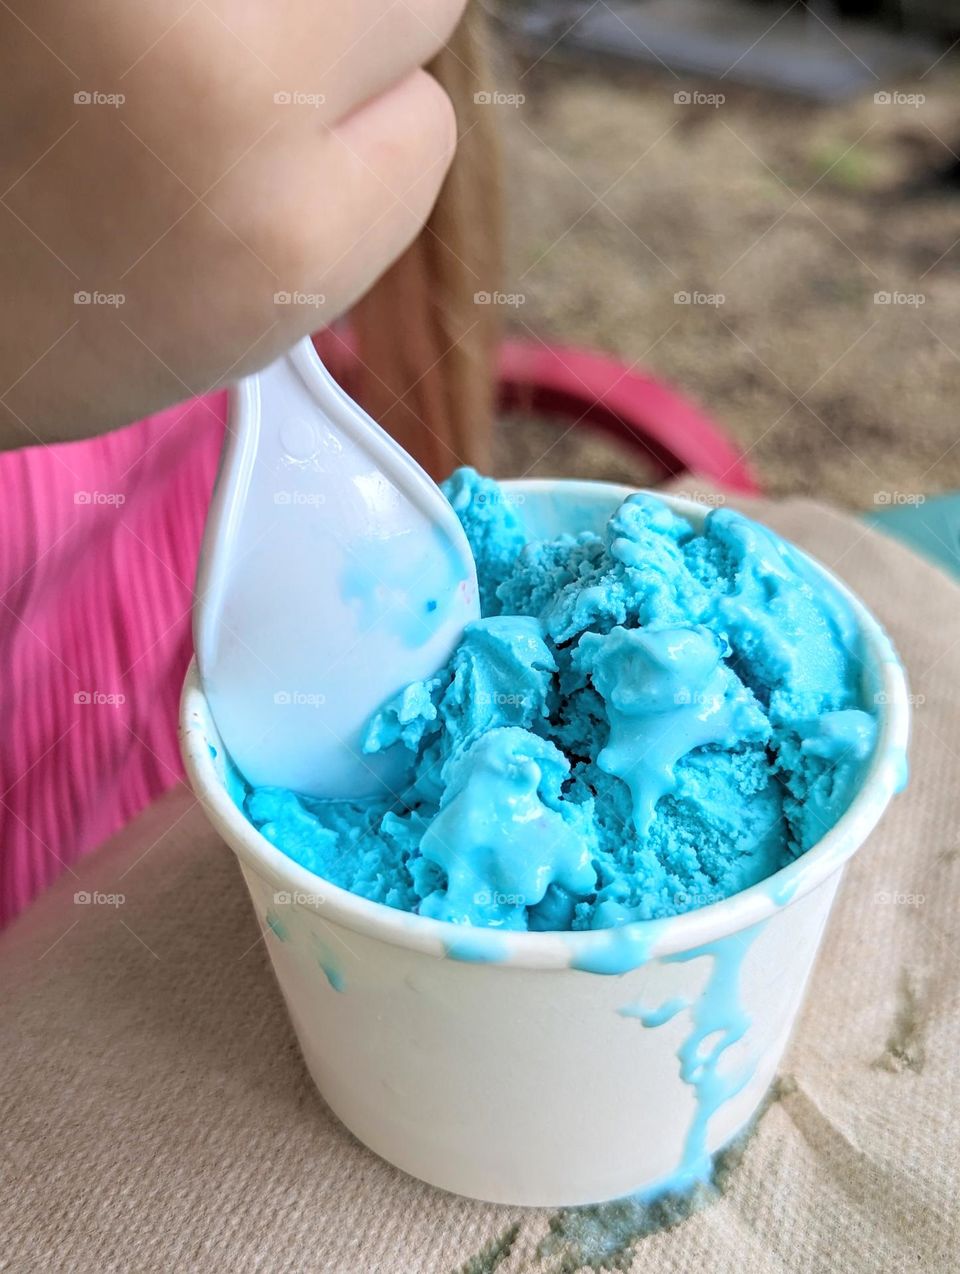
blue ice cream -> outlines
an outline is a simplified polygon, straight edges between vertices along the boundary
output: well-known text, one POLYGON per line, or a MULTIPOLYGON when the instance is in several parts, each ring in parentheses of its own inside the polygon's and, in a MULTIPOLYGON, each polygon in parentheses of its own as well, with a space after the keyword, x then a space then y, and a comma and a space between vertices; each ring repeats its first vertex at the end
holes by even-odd
POLYGON ((406 787, 393 798, 364 803, 320 801, 275 788, 247 791, 246 813, 267 839, 314 873, 371 900, 459 924, 514 930, 584 930, 673 915, 719 900, 765 878, 816 843, 848 807, 875 746, 876 720, 862 694, 859 636, 850 605, 794 549, 768 530, 729 509, 713 509, 700 533, 653 495, 635 494, 623 502, 601 536, 587 530, 529 542, 516 510, 495 482, 465 468, 444 485, 475 552, 483 617, 468 626, 450 662, 427 681, 413 683, 382 708, 368 725, 364 747, 369 754, 395 748, 410 757, 406 787))

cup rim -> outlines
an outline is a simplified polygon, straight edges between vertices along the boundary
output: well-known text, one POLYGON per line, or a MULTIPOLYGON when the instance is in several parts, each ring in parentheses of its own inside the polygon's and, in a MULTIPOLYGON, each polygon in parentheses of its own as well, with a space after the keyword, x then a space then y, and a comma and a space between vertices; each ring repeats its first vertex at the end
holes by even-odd
MULTIPOLYGON (((888 635, 860 599, 815 558, 791 544, 849 601, 864 643, 864 664, 872 663, 875 676, 878 731, 874 753, 860 789, 834 826, 804 854, 757 884, 704 907, 660 919, 634 921, 617 929, 535 932, 464 926, 428 918, 359 896, 306 869, 268 841, 236 806, 215 763, 224 749, 209 712, 194 658, 187 671, 180 706, 180 745, 189 780, 211 822, 245 867, 325 922, 331 922, 368 937, 429 954, 517 968, 546 969, 603 967, 613 934, 634 939, 638 965, 649 958, 690 951, 764 921, 784 907, 793 905, 841 869, 871 833, 903 781, 910 713, 906 676, 888 635)), ((709 510, 697 501, 621 484, 576 480, 533 479, 504 481, 500 485, 519 494, 556 493, 558 486, 571 497, 616 503, 639 490, 658 497, 700 529, 709 510)))

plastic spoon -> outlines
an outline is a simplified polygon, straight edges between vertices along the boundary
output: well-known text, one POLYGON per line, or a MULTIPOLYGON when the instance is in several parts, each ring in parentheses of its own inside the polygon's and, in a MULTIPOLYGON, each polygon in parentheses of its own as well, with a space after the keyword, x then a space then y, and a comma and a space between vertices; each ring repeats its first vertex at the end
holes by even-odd
POLYGON ((411 457, 341 390, 322 364, 308 338, 264 370, 239 382, 232 392, 226 441, 201 553, 194 616, 194 635, 200 676, 219 732, 238 769, 252 786, 283 786, 314 797, 359 798, 396 790, 404 779, 402 748, 371 757, 361 753, 362 730, 373 712, 408 683, 431 675, 448 657, 467 623, 479 616, 475 563, 459 521, 437 486, 411 457))

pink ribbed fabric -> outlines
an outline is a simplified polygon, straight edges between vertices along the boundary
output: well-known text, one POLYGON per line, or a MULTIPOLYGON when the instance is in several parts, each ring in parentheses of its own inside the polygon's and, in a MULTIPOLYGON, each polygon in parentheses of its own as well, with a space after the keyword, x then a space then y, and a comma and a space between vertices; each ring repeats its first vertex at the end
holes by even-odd
POLYGON ((201 535, 218 459, 226 414, 225 393, 191 401, 101 438, 49 447, 37 446, 0 455, 0 648, 2 652, 0 764, 0 924, 10 919, 82 853, 97 846, 181 776, 176 730, 178 695, 191 652, 190 603, 201 535))

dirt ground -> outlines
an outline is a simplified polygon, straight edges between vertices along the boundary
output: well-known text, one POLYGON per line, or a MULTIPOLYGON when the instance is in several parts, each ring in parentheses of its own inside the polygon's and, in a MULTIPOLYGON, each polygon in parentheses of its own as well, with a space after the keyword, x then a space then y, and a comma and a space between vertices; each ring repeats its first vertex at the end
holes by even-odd
MULTIPOLYGON (((847 104, 823 106, 737 87, 643 72, 620 73, 547 60, 527 72, 517 60, 502 88, 524 95, 521 105, 499 104, 508 180, 510 262, 504 290, 525 298, 507 313, 512 330, 606 349, 661 375, 700 401, 743 447, 768 493, 812 493, 849 507, 873 507, 879 492, 932 493, 960 487, 960 186, 921 189, 925 173, 948 165, 960 149, 960 63, 947 58, 920 80, 882 88, 926 100, 875 102, 872 93, 847 104), (723 296, 721 303, 677 304, 678 291, 723 296), (674 101, 677 92, 725 95, 721 103, 674 101), (901 294, 890 304, 877 303, 876 293, 901 294)), ((508 422, 497 463, 501 472, 572 473, 601 477, 644 476, 635 454, 576 430, 561 441, 555 424, 508 422)))

